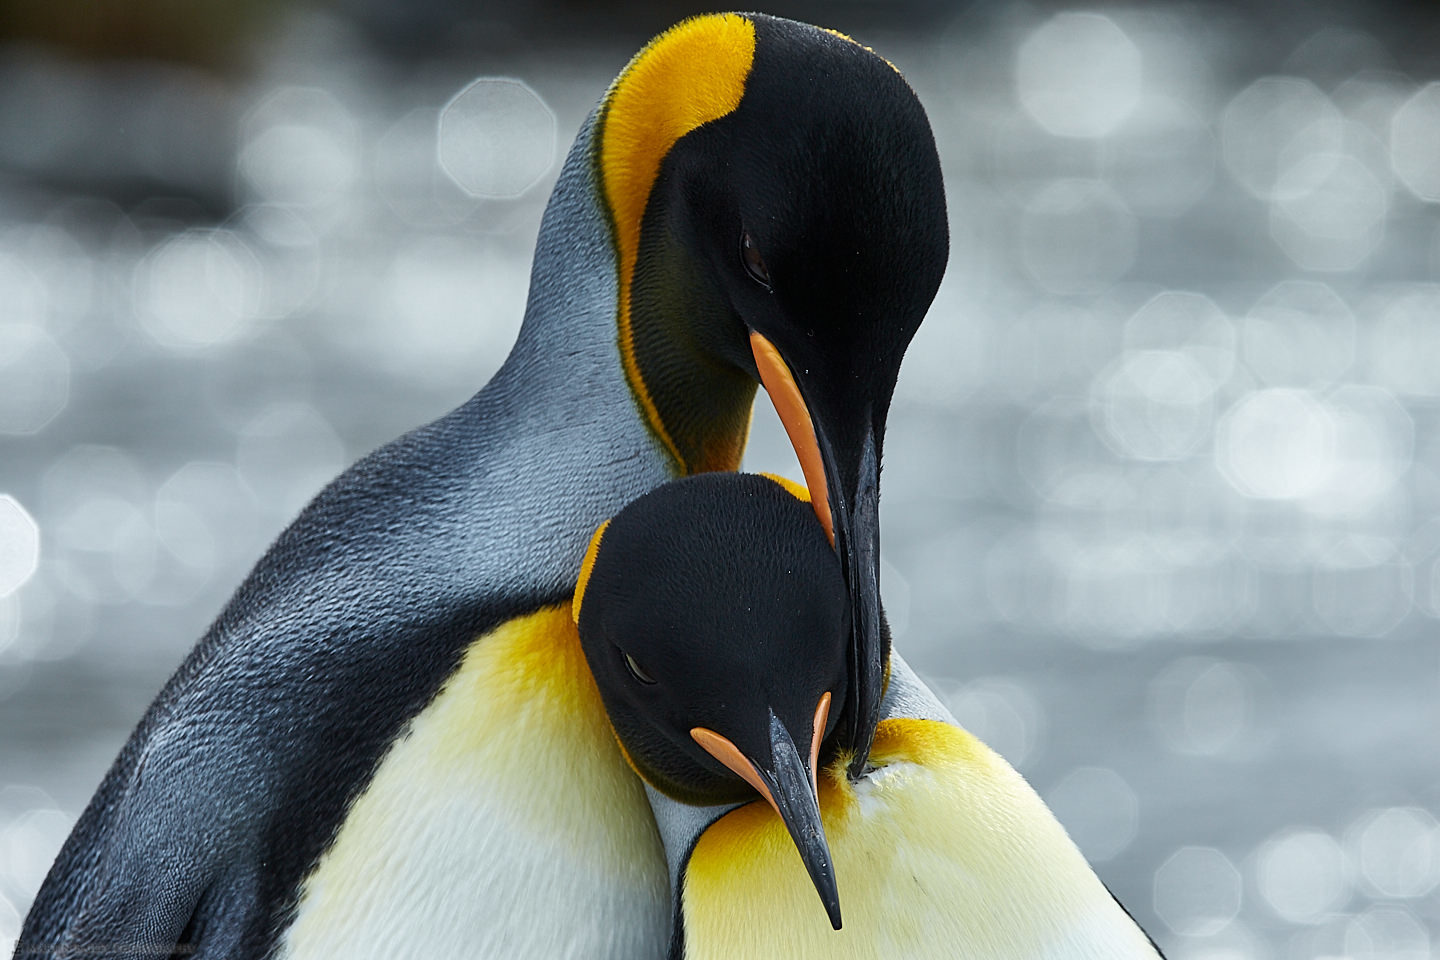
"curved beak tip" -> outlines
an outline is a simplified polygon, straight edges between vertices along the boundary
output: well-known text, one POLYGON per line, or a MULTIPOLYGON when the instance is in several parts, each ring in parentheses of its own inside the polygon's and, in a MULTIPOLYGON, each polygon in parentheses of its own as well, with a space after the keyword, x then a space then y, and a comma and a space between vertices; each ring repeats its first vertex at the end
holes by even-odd
POLYGON ((842 918, 838 895, 838 891, 834 888, 832 879, 832 885, 829 891, 821 891, 821 898, 833 929, 837 931, 842 930, 842 918))
MULTIPOLYGON (((812 743, 807 766, 788 731, 772 712, 770 719, 772 762, 768 769, 759 767, 726 737, 706 728, 692 728, 691 735, 701 747, 752 785, 777 813, 784 824, 825 909, 833 929, 840 930, 842 921, 833 861, 825 835, 816 792, 814 766, 816 749, 812 743)), ((828 692, 822 698, 817 708, 813 735, 817 738, 822 734, 830 700, 828 692)))

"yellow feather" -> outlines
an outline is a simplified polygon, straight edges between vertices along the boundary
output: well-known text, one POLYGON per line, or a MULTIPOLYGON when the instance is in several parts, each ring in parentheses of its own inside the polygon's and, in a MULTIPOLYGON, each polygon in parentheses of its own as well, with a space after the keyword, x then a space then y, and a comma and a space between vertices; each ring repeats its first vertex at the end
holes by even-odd
POLYGON ((760 475, 778 484, 793 496, 802 501, 807 503, 811 501, 810 491, 806 486, 790 479, 777 474, 761 471, 760 475))
POLYGON ((753 60, 755 44, 754 23, 736 14, 695 16, 667 30, 639 52, 613 84, 603 103, 601 116, 600 171, 619 256, 619 341, 626 377, 648 421, 682 474, 697 467, 686 463, 665 427, 637 366, 631 329, 630 292, 637 258, 641 221, 662 161, 678 139, 704 124, 729 114, 738 107, 753 60))
POLYGON ((604 533, 610 522, 607 518, 596 530, 591 539, 583 558, 571 606, 573 623, 579 624, 584 594, 596 560, 604 533))
POLYGON ((744 960, 782 956, 799 960, 926 960, 1155 957, 1144 937, 1118 907, 1048 809, 1013 769, 974 737, 950 724, 895 718, 880 724, 870 760, 877 770, 853 786, 844 775, 845 758, 838 759, 823 775, 820 796, 822 817, 834 860, 845 929, 833 931, 782 822, 766 803, 752 803, 720 819, 699 839, 685 876, 683 902, 687 960, 744 960))
POLYGON ((646 919, 655 919, 663 934, 663 912, 646 917, 668 888, 663 853, 642 787, 620 754, 584 657, 567 602, 508 622, 471 644, 458 670, 389 750, 364 793, 354 801, 330 849, 306 881, 282 958, 398 956, 415 953, 417 941, 472 956, 544 954, 583 936, 614 947, 603 955, 628 955, 646 946, 646 919))

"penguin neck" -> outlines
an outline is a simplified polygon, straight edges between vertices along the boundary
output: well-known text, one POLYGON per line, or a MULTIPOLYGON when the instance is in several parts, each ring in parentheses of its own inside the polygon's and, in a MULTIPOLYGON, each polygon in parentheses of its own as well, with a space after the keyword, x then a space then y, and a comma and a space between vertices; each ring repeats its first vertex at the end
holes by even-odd
POLYGON ((690 856, 700 838, 708 828, 729 812, 738 808, 742 804, 731 804, 716 806, 692 806, 673 799, 657 790, 647 782, 644 787, 659 834, 667 862, 671 903, 670 915, 671 923, 670 937, 672 957, 680 954, 675 936, 683 930, 682 907, 683 875, 690 856))
POLYGON ((644 787, 664 848, 669 869, 672 891, 678 891, 683 865, 695 843, 707 828, 727 813, 743 804, 736 803, 713 806, 692 806, 673 799, 660 792, 647 782, 644 787))
POLYGON ((619 332, 626 375, 639 406, 653 430, 684 473, 738 470, 748 435, 757 383, 732 360, 722 359, 725 348, 748 342, 748 332, 714 282, 712 265, 697 259, 682 230, 669 228, 668 203, 652 198, 632 275, 620 274, 619 332))
POLYGON ((543 214, 535 249, 524 319, 515 344, 493 383, 508 392, 517 392, 523 404, 569 416, 591 407, 607 410, 635 409, 625 378, 616 338, 617 260, 592 164, 596 112, 588 116, 568 153, 543 214))
MULTIPOLYGON (((597 169, 599 110, 588 116, 568 154, 545 211, 538 236, 524 321, 516 343, 496 379, 529 406, 573 419, 590 420, 600 411, 631 410, 672 476, 716 470, 738 470, 748 435, 756 383, 741 371, 707 354, 697 330, 708 318, 683 309, 640 311, 637 327, 630 324, 631 278, 621 273, 621 257, 597 169), (641 344, 646 372, 631 362, 637 342, 641 344)), ((674 277, 674 284, 684 285, 688 278, 674 277)))

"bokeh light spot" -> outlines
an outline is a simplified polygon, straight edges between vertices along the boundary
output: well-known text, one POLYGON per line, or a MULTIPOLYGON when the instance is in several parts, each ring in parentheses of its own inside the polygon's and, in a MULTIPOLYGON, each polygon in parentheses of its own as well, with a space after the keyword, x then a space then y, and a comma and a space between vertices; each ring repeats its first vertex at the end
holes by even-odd
POLYGON ((229 587, 214 576, 220 571, 238 569, 251 560, 264 537, 271 531, 256 522, 258 512, 255 497, 232 464, 192 460, 175 472, 156 492, 153 509, 154 527, 160 548, 157 575, 143 597, 146 603, 177 606, 195 602, 206 587, 229 587))
POLYGON ((237 234, 227 230, 190 230, 170 238, 150 254, 137 268, 135 290, 136 310, 147 332, 160 345, 173 348, 203 347, 235 339, 258 313, 264 298, 264 274, 253 252, 237 234))
POLYGON ((1094 138, 1109 134, 1130 116, 1141 98, 1142 65, 1140 51, 1123 30, 1108 16, 1087 12, 1066 12, 1056 15, 1032 33, 1019 48, 1016 69, 1016 92, 1025 110, 1050 133, 1065 137, 1094 138))
POLYGON ((1362 878, 1373 893, 1386 898, 1414 898, 1426 896, 1440 883, 1440 825, 1429 811, 1414 807, 1395 807, 1366 813, 1352 828, 1347 839, 1362 878))
POLYGON ((1165 745, 1177 753, 1205 756, 1227 754, 1241 747, 1251 728, 1259 681, 1252 667, 1206 657, 1187 657, 1170 664, 1151 682, 1148 693, 1148 707, 1151 723, 1165 745))
MULTIPOLYGON (((4 320, 6 324, 43 326, 47 318, 48 306, 47 287, 21 259, 0 252, 0 303, 5 304, 4 320)), ((0 350, 0 357, 5 356, 5 352, 0 350)))
POLYGON ((376 142, 374 170, 376 190, 396 216, 409 225, 432 229, 461 223, 475 212, 481 202, 463 192, 440 166, 436 144, 440 111, 427 107, 416 107, 400 117, 376 142))
POLYGON ((1124 343, 1131 350, 1172 350, 1182 352, 1204 370, 1209 381, 1208 390, 1215 390, 1231 377, 1235 362, 1237 335, 1234 323, 1209 297, 1192 291, 1166 290, 1150 298, 1125 322, 1124 343))
POLYGON ((1431 82, 1422 87, 1397 110, 1391 122, 1390 145, 1394 172, 1410 191, 1423 200, 1440 203, 1440 82, 1431 82))
POLYGON ((261 202, 307 207, 327 206, 343 196, 355 181, 360 168, 354 121, 347 110, 327 91, 311 87, 287 87, 272 92, 245 119, 245 142, 239 157, 239 171, 261 202))
MULTIPOLYGON (((1113 650, 1136 646, 1144 639, 1167 631, 1173 582, 1172 570, 1156 556, 1150 539, 1135 531, 1119 530, 1107 536, 1078 536, 1074 530, 1050 530, 1042 540, 1044 558, 1055 581, 1045 608, 1053 625, 1091 649, 1113 650)), ((1125 485, 1112 486, 1116 500, 1130 493, 1125 485)))
POLYGON ((38 889, 73 825, 71 819, 57 809, 49 808, 37 808, 22 813, 0 829, 0 876, 11 889, 30 891, 38 889))
POLYGON ((1327 515, 1360 514, 1373 509, 1395 493, 1401 479, 1411 467, 1414 454, 1415 423, 1410 413, 1387 389, 1364 385, 1348 384, 1333 390, 1322 403, 1334 428, 1334 459, 1324 481, 1306 498, 1305 507, 1312 512, 1327 515))
POLYGON ((1244 188, 1261 199, 1270 200, 1284 195, 1284 191, 1308 192, 1326 172, 1324 164, 1308 167, 1303 178, 1297 175, 1286 176, 1297 162, 1313 156, 1334 157, 1343 147, 1343 118, 1331 102, 1312 82, 1292 77, 1264 77, 1249 85, 1231 100, 1221 115, 1222 152, 1227 169, 1244 188))
POLYGON ((1347 304, 1330 286, 1318 282, 1286 280, 1275 285, 1254 304, 1242 323, 1241 343, 1247 367, 1268 386, 1320 387, 1341 378, 1354 362, 1356 347, 1355 317, 1347 304))
POLYGON ((149 585, 155 566, 155 544, 153 528, 133 502, 113 496, 99 495, 84 499, 61 517, 56 529, 60 555, 56 567, 60 579, 78 598, 97 603, 118 603, 134 598, 149 585))
POLYGON ((1312 584, 1314 609, 1320 621, 1336 636, 1378 638, 1388 635, 1402 622, 1413 606, 1413 570, 1406 562, 1381 562, 1375 563, 1320 565, 1314 570, 1312 584))
POLYGON ((1097 382, 1093 395, 1097 429, 1110 447, 1121 455, 1142 460, 1161 461, 1182 459, 1197 450, 1209 437, 1211 418, 1211 397, 1215 388, 1208 374, 1184 353, 1176 351, 1127 351, 1097 382))
POLYGON ((7 494, 0 494, 0 598, 8 597, 25 584, 34 574, 38 566, 40 540, 39 529, 34 519, 14 497, 7 494))
POLYGON ((1072 770, 1045 794, 1046 803, 1065 827, 1076 844, 1091 862, 1103 862, 1109 860, 1126 849, 1134 839, 1138 828, 1139 802, 1135 792, 1128 782, 1111 768, 1087 766, 1072 770))
POLYGON ((1058 503, 1065 503, 1075 484, 1101 470, 1101 464, 1110 459, 1109 453, 1093 429, 1086 428, 1091 415, 1084 404, 1068 398, 1054 398, 1031 410, 1017 429, 1015 445, 1016 466, 1021 476, 1042 500, 1058 503))
POLYGON ((240 299, 240 303, 256 303, 259 317, 274 319, 287 317, 308 306, 315 294, 321 270, 321 251, 318 238, 310 225, 291 208, 275 205, 248 205, 237 218, 237 233, 244 236, 243 250, 230 249, 242 272, 253 264, 258 273, 259 289, 252 291, 250 300, 240 299))
MULTIPOLYGON (((0 656, 12 646, 18 637, 23 616, 20 598, 13 594, 6 596, 0 596, 0 656)), ((20 684, 21 678, 18 671, 8 667, 0 670, 0 701, 9 696, 20 684)))
POLYGON ((1319 831, 1290 829, 1268 840, 1259 851, 1256 864, 1257 887, 1261 895, 1277 915, 1292 923, 1317 923, 1344 906, 1350 894, 1345 855, 1336 841, 1329 835, 1319 831))
POLYGON ((1175 933, 1195 937, 1214 935, 1224 929, 1237 916, 1242 902, 1243 884, 1239 871, 1225 854, 1213 847, 1187 846, 1178 850, 1165 860, 1155 872, 1153 887, 1155 914, 1175 933))
POLYGON ((302 206, 327 202, 343 190, 356 175, 353 160, 340 144, 322 129, 296 124, 284 124, 266 129, 247 145, 240 161, 242 171, 265 202, 302 206))
POLYGON ((1440 356, 1440 324, 1435 321, 1440 315, 1440 284, 1414 284, 1387 292, 1379 297, 1380 321, 1371 328, 1370 346, 1376 378, 1399 393, 1423 397, 1440 397, 1440 364, 1433 359, 1440 356))
POLYGON ((268 514, 286 518, 293 517, 344 466, 344 448, 331 425, 312 405, 301 403, 277 403, 269 406, 242 428, 237 447, 236 462, 240 473, 268 514))
POLYGON ((553 166, 556 147, 556 119, 542 98, 522 81, 506 78, 479 78, 455 95, 440 113, 438 129, 438 155, 441 168, 465 192, 476 197, 501 199, 519 197, 540 182, 553 166))
POLYGON ((43 500, 41 514, 47 516, 65 513, 94 496, 106 495, 137 503, 148 495, 147 484, 132 456, 114 447, 90 444, 80 444, 70 448, 53 462, 43 478, 43 500))
POLYGON ((1409 910, 1402 906, 1379 905, 1371 908, 1347 924, 1344 940, 1347 960, 1432 960, 1429 935, 1425 927, 1409 910))
POLYGON ((525 307, 528 278, 522 264, 494 255, 482 242, 443 237, 426 237, 400 246, 385 277, 388 297, 383 309, 373 317, 372 334, 385 347, 370 353, 374 360, 401 376, 412 377, 421 369, 433 376, 453 376, 458 382, 471 383, 489 376, 498 367, 518 332, 525 307))
POLYGON ((64 410, 69 401, 71 364, 67 354, 44 329, 28 324, 0 323, 0 386, 0 434, 25 435, 39 432, 64 410))
MULTIPOLYGON (((1178 943, 1167 943, 1162 939, 1167 960, 1276 960, 1269 951, 1265 942, 1241 920, 1237 919, 1212 934, 1186 936, 1178 943)), ((1321 960, 1307 954, 1303 960, 1321 960)))
POLYGON ((1271 235, 1290 259, 1304 270, 1325 272, 1344 272, 1360 266, 1375 252, 1383 236, 1388 208, 1388 191, 1367 165, 1352 157, 1311 154, 1287 169, 1277 181, 1277 197, 1271 206, 1271 235))
POLYGON ((19 936, 22 921, 18 911, 0 891, 0 956, 8 956, 13 953, 16 942, 19 936))
POLYGON ((1308 392, 1278 388, 1249 392, 1222 417, 1217 429, 1216 458, 1220 471, 1236 490, 1247 496, 1262 499, 1297 499, 1312 493, 1327 480, 1335 459, 1335 424, 1323 406, 1308 392))

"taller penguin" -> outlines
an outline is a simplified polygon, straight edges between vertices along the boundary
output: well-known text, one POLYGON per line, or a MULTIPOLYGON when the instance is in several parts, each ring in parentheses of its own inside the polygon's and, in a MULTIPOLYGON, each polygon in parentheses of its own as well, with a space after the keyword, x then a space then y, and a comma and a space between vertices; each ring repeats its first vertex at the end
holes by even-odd
MULTIPOLYGON (((527 762, 571 763, 543 739, 486 785, 427 777, 457 766, 456 736, 506 744, 508 736, 564 738, 573 732, 513 726, 547 667, 542 629, 495 644, 500 624, 525 623, 569 599, 585 545, 597 525, 639 494, 679 475, 738 467, 758 382, 779 409, 843 568, 854 612, 847 697, 838 707, 840 741, 862 766, 879 713, 886 656, 878 606, 878 475, 885 418, 902 357, 939 284, 947 254, 947 224, 939 162, 924 111, 892 65, 843 35, 765 16, 726 14, 689 19, 655 39, 626 66, 576 137, 542 221, 522 333, 500 372, 467 404, 364 458, 319 494, 267 552, 140 722, 61 851, 24 924, 16 955, 148 958, 173 955, 234 959, 325 954, 327 941, 300 935, 313 897, 388 933, 365 948, 379 956, 636 957, 664 952, 666 865, 635 780, 606 785, 616 809, 641 811, 615 820, 610 845, 592 855, 624 854, 625 871, 586 869, 559 806, 548 849, 516 842, 516 825, 543 815, 548 799, 527 791, 527 762), (389 846, 381 859, 346 860, 336 848, 386 774, 436 803, 407 812, 410 844, 389 846), (446 689, 472 679, 489 709, 444 712, 446 689), (382 877, 418 877, 414 884, 370 885, 382 877)), ((398 836, 381 817, 373 836, 398 836)))

